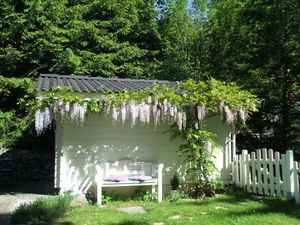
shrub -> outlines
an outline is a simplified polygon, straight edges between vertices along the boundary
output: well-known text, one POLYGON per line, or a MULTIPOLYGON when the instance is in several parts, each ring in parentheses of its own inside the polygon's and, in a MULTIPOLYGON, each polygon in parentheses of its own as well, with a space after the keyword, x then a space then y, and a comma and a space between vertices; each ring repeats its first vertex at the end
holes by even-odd
POLYGON ((23 204, 14 211, 11 217, 11 223, 14 224, 28 224, 26 223, 38 225, 50 224, 57 218, 61 216, 70 208, 71 197, 68 193, 63 195, 56 196, 45 198, 41 198, 31 203, 23 204))

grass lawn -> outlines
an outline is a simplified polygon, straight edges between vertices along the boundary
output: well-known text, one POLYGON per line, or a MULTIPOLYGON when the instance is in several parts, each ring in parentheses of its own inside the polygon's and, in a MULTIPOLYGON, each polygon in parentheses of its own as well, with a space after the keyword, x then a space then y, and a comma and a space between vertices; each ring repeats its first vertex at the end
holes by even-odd
POLYGON ((91 206, 73 209, 60 218, 56 220, 56 224, 63 225, 94 225, 98 224, 117 225, 152 225, 159 222, 165 225, 178 224, 186 225, 193 224, 221 225, 236 224, 240 225, 245 224, 285 224, 287 225, 300 224, 300 207, 291 202, 270 198, 266 198, 257 200, 249 195, 237 194, 235 195, 219 195, 215 198, 192 200, 183 200, 176 202, 171 202, 165 201, 161 204, 153 202, 140 202, 136 201, 120 202, 110 202, 103 207, 91 206), (118 207, 126 207, 129 206, 143 206, 147 213, 131 215, 117 210, 118 207))

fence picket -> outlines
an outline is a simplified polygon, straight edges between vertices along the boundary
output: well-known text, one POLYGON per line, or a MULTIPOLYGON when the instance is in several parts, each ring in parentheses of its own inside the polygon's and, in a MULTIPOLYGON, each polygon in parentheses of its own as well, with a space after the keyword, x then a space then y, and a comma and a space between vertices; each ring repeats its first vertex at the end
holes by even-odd
POLYGON ((237 186, 242 188, 248 192, 281 197, 295 198, 297 204, 300 204, 300 185, 299 181, 300 177, 300 162, 293 162, 293 153, 290 149, 286 154, 280 154, 279 152, 275 152, 271 149, 262 149, 255 152, 248 153, 248 150, 243 150, 241 155, 235 155, 234 166, 233 170, 235 182, 237 186))
POLYGON ((273 196, 274 194, 274 176, 275 178, 274 173, 274 159, 273 150, 271 149, 268 150, 269 159, 268 164, 269 162, 269 178, 270 184, 269 182, 270 186, 270 195, 273 196))
POLYGON ((294 189, 295 193, 294 196, 297 204, 300 204, 300 194, 299 179, 299 175, 300 171, 299 168, 299 164, 298 162, 294 162, 294 189))
POLYGON ((235 177, 236 185, 239 186, 239 156, 241 155, 237 155, 236 158, 235 162, 234 160, 235 168, 235 177))
MULTIPOLYGON (((255 152, 251 152, 251 161, 252 177, 252 193, 256 193, 257 191, 257 183, 256 168, 256 161, 255 152)), ((250 171, 249 172, 250 174, 250 171)))
POLYGON ((250 192, 251 190, 251 180, 250 165, 250 156, 247 151, 246 160, 246 172, 245 170, 246 174, 246 179, 247 191, 250 192))
POLYGON ((262 172, 263 178, 263 192, 266 196, 269 193, 268 188, 268 178, 267 161, 267 151, 264 147, 264 149, 262 149, 262 162, 263 168, 262 172))
POLYGON ((283 154, 281 156, 281 162, 280 160, 282 167, 282 180, 281 184, 284 198, 285 197, 287 197, 287 189, 288 191, 287 184, 288 186, 287 182, 286 173, 287 175, 286 162, 286 156, 287 155, 283 154))
POLYGON ((277 197, 281 197, 281 183, 280 168, 280 156, 279 152, 275 152, 275 164, 276 178, 275 176, 276 183, 276 187, 275 185, 276 191, 276 195, 277 197))
POLYGON ((259 194, 263 194, 262 189, 262 181, 261 166, 261 150, 257 150, 256 152, 257 156, 256 169, 257 169, 258 185, 258 192, 259 194))

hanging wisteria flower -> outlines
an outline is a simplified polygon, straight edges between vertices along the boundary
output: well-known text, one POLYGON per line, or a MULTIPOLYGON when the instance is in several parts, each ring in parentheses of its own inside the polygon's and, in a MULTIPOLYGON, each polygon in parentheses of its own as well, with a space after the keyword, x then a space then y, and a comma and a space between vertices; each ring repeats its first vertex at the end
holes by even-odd
POLYGON ((36 128, 37 135, 39 135, 43 132, 44 128, 44 112, 42 112, 39 108, 37 111, 36 109, 35 116, 35 130, 36 128))
POLYGON ((205 118, 207 111, 205 107, 203 106, 197 106, 197 117, 199 121, 201 121, 205 118))
POLYGON ((75 102, 75 104, 74 102, 71 108, 70 114, 71 120, 77 119, 79 117, 80 109, 81 107, 79 103, 75 102))
POLYGON ((203 149, 206 151, 211 152, 212 150, 212 145, 210 141, 208 141, 204 144, 203 149))
POLYGON ((138 110, 135 104, 131 104, 130 106, 131 120, 131 126, 134 127, 136 123, 136 119, 138 116, 138 110))
POLYGON ((167 99, 164 99, 163 104, 163 112, 164 116, 166 116, 168 111, 168 103, 167 99))
POLYGON ((121 116, 122 124, 124 124, 126 119, 126 111, 127 113, 126 105, 123 105, 121 108, 121 116))
POLYGON ((186 129, 186 122, 187 124, 186 118, 187 120, 186 112, 183 112, 182 117, 182 121, 183 129, 186 129))
POLYGON ((195 122, 194 126, 197 131, 199 128, 199 123, 197 122, 195 122))
POLYGON ((150 95, 147 100, 147 103, 150 104, 152 103, 152 99, 150 95))
POLYGON ((148 105, 143 102, 139 105, 139 114, 140 120, 144 125, 147 121, 147 117, 149 117, 149 122, 150 120, 150 107, 148 107, 148 105))
POLYGON ((58 110, 59 108, 59 106, 58 102, 56 99, 53 104, 53 110, 55 114, 58 110))
POLYGON ((146 124, 149 124, 150 122, 150 106, 151 105, 147 104, 144 106, 145 114, 145 120, 146 124))
POLYGON ((60 110, 62 108, 64 104, 63 100, 59 99, 57 102, 57 105, 60 110))
POLYGON ((247 120, 248 116, 247 110, 244 108, 239 108, 239 116, 243 123, 244 122, 247 120))
POLYGON ((177 125, 179 130, 182 131, 183 125, 183 114, 180 110, 177 115, 177 125))
POLYGON ((82 106, 80 106, 79 111, 79 118, 81 123, 83 123, 85 118, 85 116, 87 109, 87 102, 84 102, 82 106))
POLYGON ((66 102, 65 105, 64 109, 67 114, 70 110, 70 102, 66 102))
POLYGON ((119 114, 119 110, 115 107, 113 107, 112 110, 112 118, 114 123, 116 123, 118 119, 119 114))
POLYGON ((157 106, 159 101, 157 100, 159 100, 157 96, 156 96, 154 100, 154 105, 156 105, 157 106))
POLYGON ((156 128, 159 123, 160 121, 161 110, 159 109, 158 109, 155 115, 154 121, 154 125, 156 128))
POLYGON ((47 106, 44 111, 43 125, 43 129, 47 128, 51 123, 52 122, 52 118, 50 110, 47 106))
POLYGON ((218 107, 220 112, 222 113, 225 105, 224 101, 220 101, 218 107))
POLYGON ((231 124, 232 123, 234 122, 234 115, 232 111, 231 111, 227 105, 226 107, 225 105, 224 110, 226 117, 226 121, 231 124))

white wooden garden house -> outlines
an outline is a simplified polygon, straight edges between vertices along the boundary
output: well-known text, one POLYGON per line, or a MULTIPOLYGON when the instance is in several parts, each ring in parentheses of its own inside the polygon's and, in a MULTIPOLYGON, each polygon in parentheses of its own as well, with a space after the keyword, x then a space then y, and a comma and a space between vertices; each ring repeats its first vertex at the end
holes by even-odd
MULTIPOLYGON (((152 122, 147 125, 143 125, 138 122, 133 128, 127 120, 124 125, 122 122, 113 123, 111 115, 101 115, 94 113, 89 113, 83 123, 77 123, 68 119, 61 120, 58 116, 56 119, 55 134, 55 187, 63 191, 71 191, 75 193, 84 193, 92 189, 96 184, 96 167, 103 165, 107 162, 111 162, 123 160, 129 160, 139 162, 150 162, 164 165, 162 179, 164 194, 170 189, 170 180, 175 173, 179 175, 181 180, 184 181, 184 175, 183 173, 185 165, 176 152, 182 140, 170 140, 170 135, 166 132, 170 125, 162 123, 155 127, 152 122)), ((115 92, 125 90, 139 90, 153 86, 154 82, 171 86, 176 86, 176 82, 153 80, 140 80, 74 76, 66 75, 42 74, 38 79, 37 87, 38 97, 41 93, 50 91, 57 86, 63 87, 68 86, 77 94, 86 98, 91 98, 103 91, 111 90, 115 92)), ((235 156, 235 138, 230 126, 222 121, 219 115, 212 115, 205 120, 207 130, 217 134, 216 141, 221 147, 219 153, 216 157, 215 163, 220 172, 220 179, 224 181, 231 181, 232 161, 235 156)))

